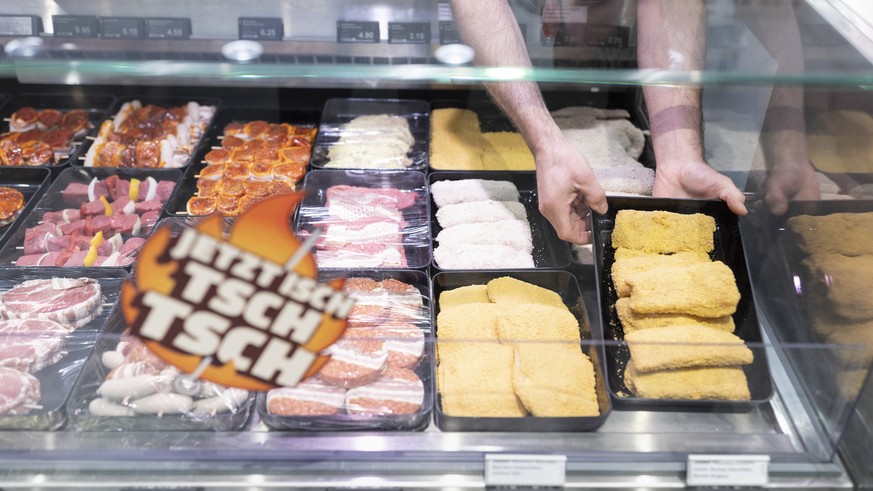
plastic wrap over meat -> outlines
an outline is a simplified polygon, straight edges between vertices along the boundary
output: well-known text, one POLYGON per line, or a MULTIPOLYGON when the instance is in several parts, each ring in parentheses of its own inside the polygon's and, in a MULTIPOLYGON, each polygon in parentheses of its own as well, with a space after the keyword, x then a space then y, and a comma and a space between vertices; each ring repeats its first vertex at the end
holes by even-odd
POLYGON ((351 171, 319 171, 310 173, 305 182, 306 190, 309 194, 302 204, 298 224, 298 235, 305 236, 317 228, 322 231, 315 248, 316 262, 320 268, 336 269, 347 268, 415 268, 425 266, 430 258, 429 230, 427 217, 428 201, 425 194, 424 175, 416 172, 387 173, 371 176, 351 171))
POLYGON ((429 120, 429 108, 427 102, 419 100, 337 99, 328 100, 325 105, 313 162, 315 168, 347 169, 396 170, 412 169, 421 170, 427 167, 427 147, 429 120))
POLYGON ((59 427, 65 420, 64 405, 87 357, 92 349, 110 306, 115 302, 123 273, 119 271, 103 277, 63 277, 58 275, 63 270, 35 269, 7 270, 8 277, 0 281, 0 429, 18 429, 47 430, 59 427), (23 282, 22 278, 34 278, 23 282))
POLYGON ((274 429, 418 429, 432 406, 432 398, 425 388, 430 386, 431 377, 428 364, 430 331, 428 287, 425 274, 418 272, 385 272, 347 278, 344 289, 357 301, 349 316, 349 326, 341 338, 325 351, 332 356, 317 374, 293 388, 275 389, 266 394, 262 410, 265 423, 274 429))

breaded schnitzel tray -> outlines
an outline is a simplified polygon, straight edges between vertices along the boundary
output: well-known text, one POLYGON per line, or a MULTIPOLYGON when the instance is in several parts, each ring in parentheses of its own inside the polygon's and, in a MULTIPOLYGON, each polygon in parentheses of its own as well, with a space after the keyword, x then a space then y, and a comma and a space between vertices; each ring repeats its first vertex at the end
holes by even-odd
POLYGON ((609 389, 616 406, 630 409, 739 412, 750 410, 772 397, 773 389, 738 226, 738 218, 720 201, 650 198, 610 197, 608 213, 592 215, 596 278, 605 339, 615 341, 606 348, 609 389))

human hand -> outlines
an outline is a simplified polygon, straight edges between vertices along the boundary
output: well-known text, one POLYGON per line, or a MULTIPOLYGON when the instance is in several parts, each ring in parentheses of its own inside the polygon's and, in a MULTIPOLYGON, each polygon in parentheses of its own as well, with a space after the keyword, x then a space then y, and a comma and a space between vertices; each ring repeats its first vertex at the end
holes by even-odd
POLYGON ((579 244, 591 243, 589 210, 593 209, 599 213, 605 213, 607 209, 606 196, 584 156, 565 140, 535 152, 539 210, 555 228, 560 239, 579 244))
POLYGON ((748 213, 744 203, 745 197, 729 178, 721 174, 702 161, 693 160, 686 163, 673 162, 668 166, 660 166, 656 169, 655 180, 653 188, 653 196, 658 197, 710 199, 719 199, 725 202, 731 211, 738 215, 744 215, 748 213))
POLYGON ((820 200, 820 189, 813 167, 807 162, 797 164, 787 164, 777 165, 770 169, 764 186, 765 190, 764 200, 773 215, 781 216, 788 211, 788 202, 794 200, 820 200))

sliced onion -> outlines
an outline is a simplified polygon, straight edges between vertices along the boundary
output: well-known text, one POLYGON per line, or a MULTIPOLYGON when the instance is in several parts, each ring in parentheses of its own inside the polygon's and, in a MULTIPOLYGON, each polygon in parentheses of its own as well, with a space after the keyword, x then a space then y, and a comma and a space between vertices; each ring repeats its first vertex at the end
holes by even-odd
POLYGON ((110 134, 114 131, 114 122, 109 120, 102 122, 98 132, 98 139, 104 139, 108 138, 110 134))
POLYGON ((160 167, 174 167, 174 159, 175 147, 169 139, 165 139, 160 142, 160 167))
POLYGON ((110 254, 100 266, 119 266, 119 260, 121 256, 120 252, 117 251, 110 254))
POLYGON ((123 239, 120 234, 114 234, 108 241, 109 243, 113 252, 113 253, 118 252, 122 249, 123 245, 123 239))
POLYGON ((126 119, 132 110, 132 106, 131 102, 125 102, 121 107, 119 111, 116 115, 113 120, 113 125, 115 130, 117 131, 126 119))
POLYGON ((196 101, 190 101, 187 105, 187 114, 194 120, 199 120, 200 106, 196 101))
POLYGON ((148 189, 144 201, 148 201, 154 199, 156 195, 158 183, 154 178, 150 176, 146 180, 149 184, 148 189))
POLYGON ((141 218, 137 215, 137 219, 132 228, 132 232, 130 233, 134 236, 138 236, 140 234, 141 230, 141 218))
POLYGON ((128 202, 122 209, 122 213, 127 215, 134 214, 135 212, 135 202, 133 201, 128 201, 128 202))
POLYGON ((176 130, 179 146, 186 147, 190 144, 190 131, 188 126, 183 125, 179 125, 176 130))
POLYGON ((96 140, 89 148, 89 149, 85 156, 84 165, 86 167, 94 167, 94 161, 97 151, 98 147, 102 147, 103 143, 98 143, 96 140))
POLYGON ((98 180, 95 176, 89 184, 88 189, 88 194, 89 202, 94 202, 97 198, 95 195, 95 187, 98 180))

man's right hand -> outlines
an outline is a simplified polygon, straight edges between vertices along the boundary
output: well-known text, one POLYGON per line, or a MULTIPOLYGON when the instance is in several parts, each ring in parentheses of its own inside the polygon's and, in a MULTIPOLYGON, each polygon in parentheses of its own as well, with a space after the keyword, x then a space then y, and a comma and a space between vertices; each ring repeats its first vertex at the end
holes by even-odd
POLYGON ((606 194, 598 182, 585 157, 567 142, 563 140, 558 143, 538 149, 535 153, 539 210, 550 222, 556 230, 560 239, 579 244, 591 243, 589 208, 604 214, 607 210, 606 194))

